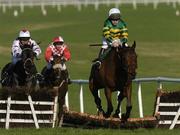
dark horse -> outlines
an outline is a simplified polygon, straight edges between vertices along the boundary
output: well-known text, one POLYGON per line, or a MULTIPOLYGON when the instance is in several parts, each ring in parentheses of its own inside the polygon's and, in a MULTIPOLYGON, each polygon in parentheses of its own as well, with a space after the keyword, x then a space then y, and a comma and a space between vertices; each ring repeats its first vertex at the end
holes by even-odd
POLYGON ((60 128, 62 123, 61 123, 63 118, 63 114, 64 110, 63 111, 63 106, 65 103, 65 99, 66 93, 68 90, 68 74, 67 69, 65 63, 65 62, 62 58, 62 56, 55 55, 53 56, 52 67, 48 73, 47 71, 47 67, 45 66, 42 71, 41 73, 44 77, 44 82, 41 84, 40 85, 41 88, 53 89, 57 90, 57 91, 56 95, 58 96, 59 110, 58 115, 58 119, 56 123, 56 126, 57 124, 60 128))
POLYGON ((1 78, 2 82, 2 87, 7 87, 16 88, 18 86, 23 86, 29 89, 30 90, 34 89, 36 85, 36 75, 37 71, 35 66, 34 61, 35 56, 32 49, 31 49, 29 45, 24 45, 22 49, 21 60, 18 61, 14 66, 13 70, 12 79, 10 83, 5 81, 3 83, 3 80, 7 80, 6 77, 11 77, 6 75, 6 73, 8 69, 11 64, 11 63, 6 64, 4 68, 2 69, 1 78))
POLYGON ((105 117, 110 117, 111 114, 113 110, 113 107, 111 99, 112 92, 117 91, 121 92, 118 96, 118 105, 114 115, 112 116, 117 117, 119 117, 120 109, 120 105, 125 96, 127 99, 126 113, 122 115, 122 120, 126 121, 129 118, 132 107, 131 101, 132 81, 135 77, 136 76, 137 60, 137 56, 135 50, 135 45, 136 47, 135 41, 132 47, 122 47, 112 48, 108 55, 104 60, 101 65, 99 69, 94 66, 92 66, 91 72, 89 80, 89 86, 90 90, 94 97, 94 99, 98 109, 98 113, 104 116, 105 117), (102 88, 104 88, 105 95, 107 100, 107 111, 105 114, 101 104, 101 100, 99 96, 98 95, 98 90, 102 88))

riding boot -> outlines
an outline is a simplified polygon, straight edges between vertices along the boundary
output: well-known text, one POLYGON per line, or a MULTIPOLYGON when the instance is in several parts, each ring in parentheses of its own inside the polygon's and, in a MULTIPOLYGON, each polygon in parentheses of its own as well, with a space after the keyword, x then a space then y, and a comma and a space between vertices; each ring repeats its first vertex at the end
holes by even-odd
POLYGON ((111 50, 111 47, 110 47, 106 49, 102 48, 101 49, 99 53, 99 56, 95 63, 96 67, 100 68, 102 61, 104 60, 111 50))
POLYGON ((102 60, 102 56, 105 50, 104 48, 101 48, 99 54, 98 53, 98 58, 94 60, 95 64, 94 62, 94 66, 99 68, 101 64, 103 59, 102 60))

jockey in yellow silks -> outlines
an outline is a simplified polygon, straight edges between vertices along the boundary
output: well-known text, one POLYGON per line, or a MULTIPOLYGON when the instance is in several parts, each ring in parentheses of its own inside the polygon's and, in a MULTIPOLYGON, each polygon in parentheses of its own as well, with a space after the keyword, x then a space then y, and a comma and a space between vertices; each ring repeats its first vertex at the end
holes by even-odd
POLYGON ((104 58, 105 58, 111 49, 112 45, 113 47, 122 46, 128 46, 127 42, 128 40, 128 30, 126 24, 122 19, 120 10, 116 8, 113 8, 109 10, 109 15, 107 19, 105 20, 103 30, 103 36, 102 47, 100 51, 98 61, 97 60, 95 64, 97 64, 99 66, 104 58))

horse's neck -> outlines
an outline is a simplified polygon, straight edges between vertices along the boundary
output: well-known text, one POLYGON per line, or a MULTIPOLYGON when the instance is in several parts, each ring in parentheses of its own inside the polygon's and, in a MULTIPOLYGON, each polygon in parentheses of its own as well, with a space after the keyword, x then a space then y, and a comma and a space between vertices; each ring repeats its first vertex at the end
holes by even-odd
POLYGON ((117 65, 118 61, 118 57, 117 53, 115 49, 112 49, 110 53, 109 52, 109 57, 108 55, 105 61, 109 63, 107 64, 111 66, 110 67, 117 65))

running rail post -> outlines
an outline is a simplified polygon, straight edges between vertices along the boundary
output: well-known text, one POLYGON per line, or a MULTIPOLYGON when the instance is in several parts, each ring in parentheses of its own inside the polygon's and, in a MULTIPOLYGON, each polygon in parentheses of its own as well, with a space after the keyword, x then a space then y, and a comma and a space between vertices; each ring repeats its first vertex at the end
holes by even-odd
POLYGON ((66 93, 65 100, 65 104, 67 108, 67 111, 69 111, 69 101, 68 94, 68 90, 66 93))
POLYGON ((158 86, 159 84, 158 88, 161 89, 162 89, 162 84, 159 80, 158 82, 158 86))
POLYGON ((84 85, 80 84, 80 96, 79 94, 80 98, 80 112, 83 113, 84 113, 84 107, 83 94, 83 86, 84 85))
POLYGON ((143 112, 142 99, 141 85, 140 81, 139 83, 138 81, 138 98, 139 112, 140 118, 143 118, 143 112))

